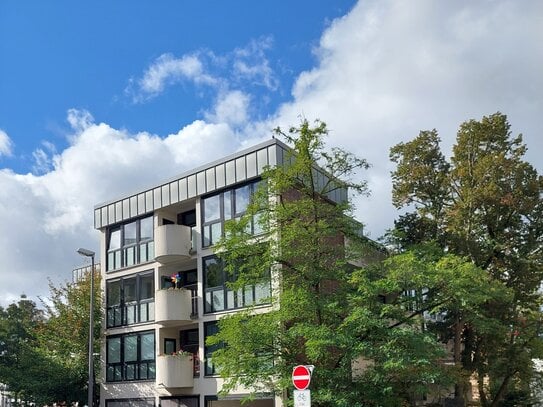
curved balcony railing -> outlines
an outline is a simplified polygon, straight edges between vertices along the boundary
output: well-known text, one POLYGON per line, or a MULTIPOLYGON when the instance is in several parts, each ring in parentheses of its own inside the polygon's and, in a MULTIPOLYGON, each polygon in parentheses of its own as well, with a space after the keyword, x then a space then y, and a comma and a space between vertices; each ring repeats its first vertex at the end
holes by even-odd
POLYGON ((177 289, 171 288, 156 291, 155 296, 155 322, 163 326, 176 325, 191 323, 194 312, 193 307, 193 295, 191 289, 177 289))
POLYGON ((184 225, 169 224, 158 226, 155 230, 154 242, 155 248, 155 261, 156 261, 162 264, 167 264, 190 259, 191 255, 192 240, 191 235, 191 228, 184 225))
POLYGON ((194 368, 193 355, 159 355, 156 359, 156 383, 157 387, 174 388, 193 387, 194 383, 194 368))

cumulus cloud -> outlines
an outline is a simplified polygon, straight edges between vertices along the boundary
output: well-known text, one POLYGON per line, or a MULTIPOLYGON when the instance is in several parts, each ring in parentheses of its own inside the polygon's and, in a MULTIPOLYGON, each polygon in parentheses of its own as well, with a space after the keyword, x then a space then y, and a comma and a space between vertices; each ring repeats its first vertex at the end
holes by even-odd
POLYGON ((274 120, 284 126, 298 122, 300 114, 326 121, 331 131, 328 143, 341 146, 369 160, 374 165, 368 174, 372 196, 358 201, 358 217, 368 225, 367 230, 377 237, 390 227, 396 214, 390 203, 390 172, 392 167, 388 159, 388 149, 399 142, 409 140, 418 134, 419 130, 437 128, 443 140, 443 149, 449 154, 459 125, 463 121, 500 111, 508 115, 513 131, 524 133, 529 149, 528 159, 542 170, 542 164, 537 152, 543 150, 542 125, 540 114, 543 109, 543 49, 535 45, 533 38, 543 37, 543 3, 535 1, 520 3, 512 1, 454 2, 373 0, 359 2, 348 15, 334 21, 323 34, 315 53, 319 62, 313 69, 300 74, 292 90, 293 100, 280 108, 274 120))
POLYGON ((270 37, 264 37, 257 40, 253 40, 245 47, 236 49, 233 53, 233 71, 235 76, 238 81, 250 81, 254 84, 266 87, 270 90, 276 90, 279 84, 278 80, 266 56, 265 52, 273 46, 273 39, 270 37))
POLYGON ((219 94, 211 112, 207 112, 205 115, 206 119, 214 123, 227 123, 234 126, 247 123, 248 117, 248 109, 251 96, 238 90, 228 92, 219 94))
POLYGON ((1 129, 0 130, 0 156, 4 155, 5 156, 10 156, 12 153, 12 144, 13 144, 7 133, 1 129))
MULTIPOLYGON (((80 246, 98 250, 98 240, 92 222, 93 204, 131 193, 270 137, 271 129, 278 125, 285 127, 299 123, 300 114, 311 120, 319 118, 327 122, 330 132, 328 144, 342 147, 369 160, 374 165, 363 177, 368 179, 372 195, 357 201, 358 218, 366 223, 368 233, 375 239, 391 226, 397 214, 391 206, 388 150, 393 144, 411 139, 422 129, 438 128, 446 152, 450 151, 459 123, 499 111, 508 114, 514 133, 523 132, 529 149, 528 158, 543 173, 543 165, 539 153, 543 148, 541 112, 543 108, 543 50, 533 38, 543 38, 543 3, 536 1, 462 1, 456 2, 372 0, 358 3, 349 14, 332 22, 324 32, 314 52, 317 61, 313 69, 300 73, 292 90, 292 99, 278 108, 268 120, 258 121, 252 119, 256 88, 273 90, 275 77, 264 51, 274 44, 269 40, 261 40, 224 55, 201 51, 176 58, 169 54, 158 59, 132 85, 135 96, 157 96, 176 81, 197 81, 215 91, 216 96, 210 106, 205 106, 203 119, 184 125, 177 132, 161 136, 145 132, 133 133, 96 121, 88 111, 71 109, 67 118, 71 128, 68 148, 57 152, 42 144, 37 158, 47 164, 42 173, 21 175, 7 169, 0 171, 0 256, 4 272, 0 274, 0 299, 13 298, 20 293, 43 294, 45 275, 57 280, 69 278, 71 269, 80 265, 82 260, 74 251, 80 246)), ((0 155, 11 151, 9 138, 0 130, 0 155)))
POLYGON ((83 260, 76 253, 77 247, 87 247, 99 252, 97 232, 93 228, 93 207, 97 203, 142 189, 208 161, 216 159, 239 148, 238 136, 227 124, 196 121, 165 137, 143 132, 132 134, 124 130, 116 129, 105 123, 94 122, 90 113, 83 110, 69 110, 68 121, 71 125, 70 146, 57 154, 47 155, 50 169, 42 174, 18 174, 8 169, 0 170, 0 254, 4 272, 0 273, 0 304, 16 298, 19 294, 42 295, 47 293, 46 275, 56 282, 69 279, 71 270, 80 266, 83 260))
POLYGON ((159 57, 146 69, 141 78, 130 80, 125 92, 136 103, 147 101, 161 94, 169 87, 185 82, 207 87, 220 93, 219 99, 224 99, 232 89, 243 93, 248 89, 258 87, 273 91, 279 87, 279 81, 265 53, 274 45, 271 37, 263 37, 250 41, 247 45, 237 48, 231 52, 219 55, 209 50, 202 49, 177 57, 170 53, 163 54, 159 57))

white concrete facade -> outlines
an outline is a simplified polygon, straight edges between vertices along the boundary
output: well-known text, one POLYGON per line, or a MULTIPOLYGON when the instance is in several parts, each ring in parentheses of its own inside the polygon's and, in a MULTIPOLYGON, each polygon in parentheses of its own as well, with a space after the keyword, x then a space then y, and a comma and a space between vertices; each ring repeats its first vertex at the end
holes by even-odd
MULTIPOLYGON (((105 298, 103 341, 99 379, 101 383, 100 405, 110 407, 141 406, 231 407, 240 405, 240 400, 250 392, 245 388, 223 397, 217 397, 223 381, 209 368, 210 354, 206 354, 205 340, 206 332, 225 313, 237 312, 244 304, 264 296, 262 287, 252 287, 250 293, 234 293, 220 287, 205 287, 205 264, 212 261, 213 252, 212 243, 221 227, 221 221, 209 221, 204 218, 203 201, 208 198, 211 207, 216 197, 217 209, 223 216, 230 204, 234 217, 236 210, 228 194, 234 199, 238 190, 259 180, 265 167, 281 164, 287 160, 287 146, 273 139, 242 152, 188 172, 157 186, 95 207, 95 226, 101 233, 102 288, 105 298), (191 353, 189 364, 187 356, 166 356, 180 349, 191 353)), ((282 407, 280 396, 269 393, 259 395, 255 401, 244 405, 258 407, 282 407)), ((337 190, 329 198, 335 201, 346 199, 346 190, 337 190)), ((325 182, 325 175, 320 173, 321 183, 325 182)), ((261 311, 265 312, 267 305, 261 305, 261 311)))

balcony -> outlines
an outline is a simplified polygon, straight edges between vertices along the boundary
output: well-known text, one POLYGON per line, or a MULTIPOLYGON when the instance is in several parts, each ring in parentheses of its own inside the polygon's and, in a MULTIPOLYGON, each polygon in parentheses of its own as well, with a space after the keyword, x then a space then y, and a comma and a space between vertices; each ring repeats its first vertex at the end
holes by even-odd
POLYGON ((159 355, 156 359, 156 383, 157 387, 174 388, 193 387, 194 383, 193 372, 193 355, 159 355))
POLYGON ((170 289, 157 290, 155 297, 155 322, 163 326, 169 326, 190 323, 192 322, 191 317, 194 313, 193 306, 193 292, 189 289, 178 289, 170 288, 170 289))
POLYGON ((155 261, 156 261, 162 264, 167 264, 190 259, 191 255, 190 253, 192 245, 191 232, 191 228, 184 225, 169 224, 158 226, 155 230, 155 235, 154 239, 155 245, 155 261))

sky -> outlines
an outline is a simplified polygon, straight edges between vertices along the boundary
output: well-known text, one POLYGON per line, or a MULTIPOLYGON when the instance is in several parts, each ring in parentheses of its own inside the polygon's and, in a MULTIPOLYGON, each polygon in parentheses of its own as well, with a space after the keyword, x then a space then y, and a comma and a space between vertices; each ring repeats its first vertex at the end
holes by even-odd
POLYGON ((0 1, 0 305, 7 305, 24 293, 34 300, 48 295, 47 280, 57 284, 71 279, 71 270, 87 263, 75 252, 80 246, 99 252, 99 233, 93 229, 93 209, 96 204, 146 188, 190 169, 270 138, 273 128, 300 124, 301 118, 326 121, 330 132, 326 145, 340 147, 368 160, 372 168, 356 176, 368 180, 371 196, 355 199, 357 218, 365 224, 366 234, 375 240, 391 227, 398 214, 391 203, 389 147, 416 137, 420 130, 438 129, 444 153, 449 155, 460 123, 498 112, 507 113, 513 134, 522 133, 528 149, 526 160, 543 173, 543 32, 543 1, 494 0, 437 2, 432 0, 298 0, 294 2, 272 0, 130 1, 126 0, 89 2, 24 0, 0 1))

